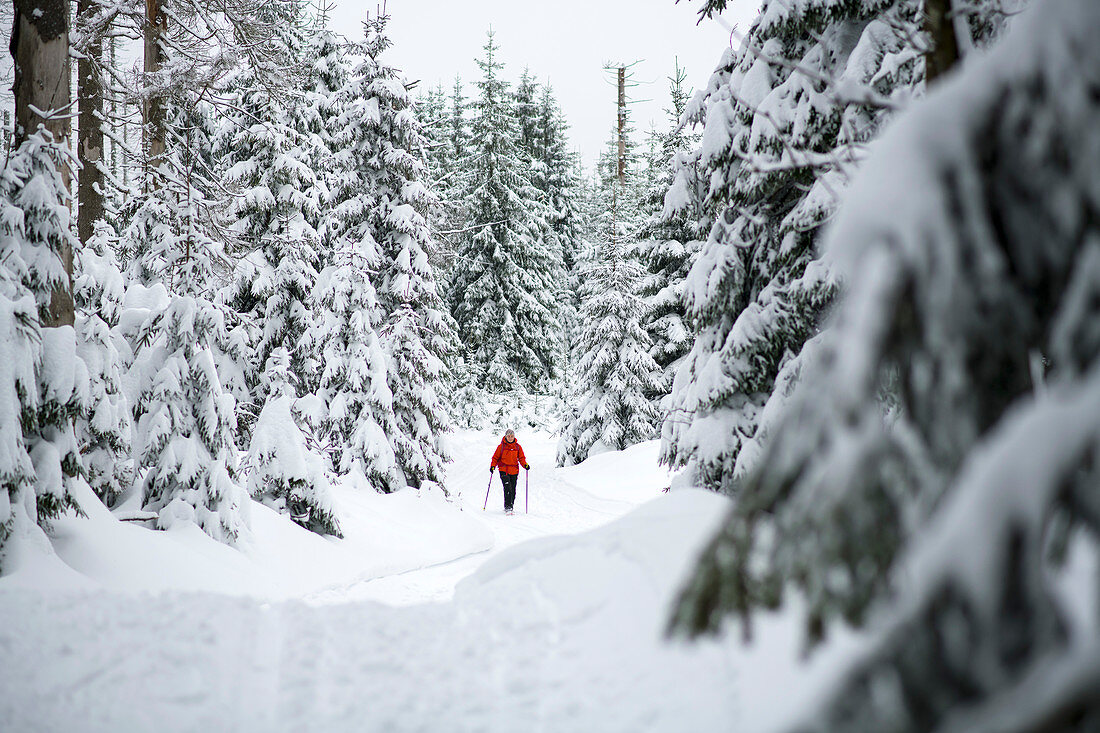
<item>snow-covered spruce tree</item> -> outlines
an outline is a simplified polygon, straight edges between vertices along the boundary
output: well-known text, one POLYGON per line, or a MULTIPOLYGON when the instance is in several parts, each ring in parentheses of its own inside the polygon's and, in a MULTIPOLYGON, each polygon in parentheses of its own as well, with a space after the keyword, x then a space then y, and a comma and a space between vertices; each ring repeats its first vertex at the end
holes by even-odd
POLYGON ((607 205, 601 194, 600 175, 604 165, 602 153, 594 171, 586 171, 580 166, 575 171, 576 178, 575 199, 576 206, 574 219, 576 237, 572 260, 567 270, 568 298, 564 328, 569 368, 565 370, 563 382, 567 393, 572 390, 570 383, 576 376, 575 364, 578 358, 578 346, 583 325, 579 321, 581 278, 580 272, 582 263, 590 260, 593 243, 603 241, 607 230, 599 227, 607 213, 607 205))
POLYGON ((434 182, 438 176, 451 167, 449 155, 449 125, 447 105, 447 93, 441 82, 428 90, 414 101, 414 110, 420 123, 425 140, 425 161, 434 182))
POLYGON ((516 145, 521 154, 526 156, 530 170, 529 177, 533 184, 536 178, 545 179, 541 152, 542 145, 541 122, 539 111, 540 86, 531 74, 530 69, 525 67, 512 94, 512 110, 516 127, 516 145))
POLYGON ((387 360, 377 334, 384 315, 374 285, 382 253, 370 229, 371 212, 378 202, 370 178, 364 175, 367 156, 378 153, 371 143, 376 138, 380 117, 377 101, 364 97, 360 67, 367 61, 362 47, 349 49, 343 84, 328 103, 337 116, 331 122, 332 168, 328 178, 328 198, 321 225, 328 261, 312 289, 310 304, 314 316, 301 348, 310 355, 311 389, 324 406, 322 426, 333 455, 333 466, 338 474, 358 473, 376 490, 388 493, 406 485, 398 470, 389 435, 397 433, 391 390, 387 383, 387 360))
POLYGON ((119 322, 124 296, 124 279, 113 249, 115 234, 105 221, 99 219, 94 228, 94 234, 77 254, 74 283, 74 298, 76 309, 77 355, 85 363, 89 377, 87 406, 75 423, 76 433, 89 485, 106 505, 111 506, 133 483, 133 469, 131 457, 131 422, 130 405, 123 387, 123 376, 130 349, 124 338, 112 329, 119 322))
MULTIPOLYGON (((171 307, 176 311, 193 307, 211 313, 204 318, 217 320, 221 327, 204 332, 209 342, 196 348, 208 349, 214 360, 218 385, 210 388, 216 392, 228 392, 236 404, 250 404, 254 368, 249 357, 255 341, 251 331, 235 312, 218 302, 215 294, 221 284, 220 263, 227 261, 222 247, 204 232, 198 209, 180 188, 167 181, 164 186, 141 195, 138 212, 120 237, 124 252, 138 255, 131 261, 131 287, 145 285, 154 290, 163 287, 169 299, 182 298, 185 302, 171 307), (154 232, 155 238, 142 241, 141 232, 154 232), (143 243, 144 249, 132 249, 129 245, 143 243)), ((149 322, 127 335, 132 356, 129 360, 134 367, 144 368, 142 360, 162 347, 155 345, 166 338, 159 329, 176 329, 167 313, 154 314, 149 322)), ((234 434, 245 434, 256 412, 239 413, 234 420, 234 434)), ((136 450, 137 470, 148 467, 146 460, 158 461, 151 453, 142 458, 136 450)), ((138 415, 147 408, 135 403, 131 406, 136 427, 138 415)), ((175 157, 174 144, 170 143, 166 157, 175 157)), ((191 407, 179 406, 186 413, 191 407)), ((179 429, 186 429, 184 420, 179 429)))
POLYGON ((299 85, 308 82, 308 74, 287 75, 303 65, 308 20, 301 0, 289 0, 264 7, 277 15, 273 36, 266 42, 272 62, 266 65, 249 65, 235 81, 233 92, 238 113, 223 126, 216 139, 217 148, 227 166, 226 179, 240 190, 227 212, 233 228, 251 252, 241 260, 225 298, 256 329, 252 381, 253 400, 260 407, 268 396, 259 375, 274 348, 285 347, 291 358, 291 367, 300 385, 307 385, 312 367, 297 343, 310 325, 309 295, 317 276, 318 238, 322 203, 327 197, 319 173, 331 163, 317 158, 322 148, 309 129, 313 110, 300 99, 299 85))
POLYGON ((247 526, 245 496, 235 481, 237 454, 234 442, 235 418, 235 398, 223 388, 217 362, 227 362, 224 345, 230 342, 226 324, 226 309, 192 293, 177 295, 143 327, 139 342, 143 345, 135 356, 134 373, 139 402, 135 405, 134 452, 141 470, 145 509, 159 513, 158 527, 168 528, 181 521, 192 521, 217 540, 233 544, 247 526))
POLYGON ((0 549, 19 522, 45 524, 76 504, 72 495, 73 483, 81 478, 82 468, 72 421, 87 405, 87 373, 75 354, 75 331, 70 325, 54 325, 64 318, 58 307, 59 296, 72 291, 61 253, 74 250, 76 242, 69 228, 68 192, 61 178, 61 168, 72 163, 63 147, 54 143, 50 132, 42 129, 25 137, 0 173, 0 342, 3 346, 0 362, 0 549))
POLYGON ((101 219, 95 223, 93 235, 78 252, 79 263, 74 264, 74 299, 77 310, 92 313, 105 322, 109 328, 117 327, 124 305, 126 281, 118 255, 119 239, 112 225, 101 219))
MULTIPOLYGON (((1041 2, 1015 21, 1003 44, 939 88, 891 128, 849 193, 825 249, 848 285, 834 325, 821 334, 758 469, 749 475, 729 520, 704 555, 681 600, 674 624, 687 630, 713 629, 728 612, 743 615, 798 594, 811 639, 820 637, 839 616, 853 623, 873 618, 867 643, 825 703, 798 727, 810 731, 1018 731, 1093 730, 1100 722, 1095 681, 1100 673, 1100 623, 1092 600, 1065 591, 1068 557, 1095 557, 1100 548, 1100 505, 1100 190, 1096 185, 1100 151, 1100 49, 1091 41, 1100 25, 1100 6, 1087 0, 1041 2)), ((1097 587, 1097 565, 1089 560, 1072 575, 1075 587, 1097 587)))
POLYGON ((571 465, 584 461, 590 454, 611 450, 620 450, 653 437, 660 413, 647 397, 657 379, 658 367, 649 354, 649 338, 643 327, 646 305, 637 293, 644 271, 632 257, 623 255, 621 244, 613 236, 600 247, 599 255, 582 268, 582 304, 580 315, 584 328, 579 345, 578 377, 574 399, 575 416, 563 430, 557 457, 558 465, 571 465))
MULTIPOLYGON (((423 155, 426 167, 425 184, 433 195, 433 203, 426 215, 433 228, 433 237, 438 239, 439 245, 431 262, 440 281, 446 281, 453 266, 455 254, 452 238, 460 231, 465 217, 463 203, 453 192, 461 190, 464 170, 455 152, 452 127, 452 113, 446 88, 441 83, 414 102, 414 113, 419 121, 423 138, 423 155)), ((465 104, 459 87, 458 91, 460 104, 465 104)), ((464 149, 464 143, 460 143, 460 148, 464 149)))
POLYGON ((465 94, 461 77, 456 75, 452 89, 449 112, 448 154, 450 161, 450 168, 444 174, 444 184, 439 192, 448 208, 448 229, 462 229, 469 215, 467 204, 462 200, 461 192, 469 190, 469 157, 472 153, 472 144, 470 124, 471 111, 469 98, 465 94))
POLYGON ((170 291, 209 295, 213 293, 218 270, 225 259, 221 244, 210 235, 209 220, 216 205, 199 186, 207 182, 208 161, 200 161, 202 143, 195 139, 191 125, 199 115, 170 103, 165 114, 175 123, 165 135, 166 149, 157 168, 150 171, 146 190, 130 190, 122 214, 126 224, 119 233, 117 245, 126 282, 136 282, 146 286, 161 284, 170 291))
POLYGON ((427 172, 420 156, 426 141, 411 106, 402 75, 380 59, 391 43, 385 33, 387 16, 381 15, 367 21, 358 64, 347 87, 346 126, 354 128, 351 145, 359 179, 355 195, 350 197, 348 241, 352 247, 366 247, 364 254, 376 263, 374 270, 381 317, 377 327, 388 365, 387 376, 396 430, 385 430, 397 460, 397 469, 407 485, 419 486, 424 479, 441 483, 444 463, 449 459, 440 440, 451 425, 445 398, 448 375, 444 361, 457 351, 453 324, 438 292, 432 262, 436 248, 425 215, 435 202, 425 185, 427 172))
POLYGON ((579 244, 577 190, 579 183, 579 159, 576 153, 569 149, 568 124, 550 86, 546 84, 542 88, 538 112, 538 151, 542 165, 535 170, 534 185, 543 192, 549 209, 548 221, 552 230, 557 236, 562 251, 563 265, 570 271, 576 263, 579 244))
POLYGON ((920 54, 911 41, 920 35, 920 3, 915 0, 878 0, 861 4, 828 0, 813 3, 768 0, 738 50, 728 50, 706 88, 696 95, 686 112, 691 121, 704 124, 698 168, 682 167, 673 186, 674 198, 693 192, 696 179, 708 184, 701 203, 693 205, 702 215, 696 227, 709 233, 684 287, 688 313, 697 335, 682 368, 678 369, 663 430, 662 460, 674 466, 689 466, 694 484, 728 492, 757 452, 742 453, 743 446, 756 438, 760 412, 774 389, 777 375, 786 362, 800 353, 803 343, 815 333, 821 311, 833 294, 833 282, 806 267, 816 257, 815 244, 820 225, 834 212, 837 194, 862 144, 874 136, 891 107, 911 95, 921 78, 920 54), (841 88, 862 90, 858 98, 840 92, 841 88))
POLYGON ((579 156, 569 148, 568 124, 549 84, 544 84, 539 100, 536 148, 538 164, 532 166, 532 183, 542 192, 547 208, 547 221, 561 255, 565 275, 559 283, 559 319, 562 323, 564 351, 568 360, 580 328, 577 318, 579 299, 577 268, 581 250, 580 217, 579 205, 581 172, 579 156))
POLYGON ((462 81, 460 76, 456 75, 452 90, 449 120, 449 153, 453 166, 458 167, 470 153, 471 137, 468 115, 468 99, 465 95, 462 81))
MULTIPOLYGON (((186 124, 168 127, 165 134, 165 151, 152 175, 150 190, 141 195, 135 216, 120 237, 123 253, 129 255, 134 288, 148 282, 152 291, 164 288, 164 307, 155 310, 132 338, 133 358, 130 375, 133 380, 133 446, 135 480, 143 493, 143 507, 159 514, 158 526, 165 529, 179 522, 193 521, 215 539, 233 544, 246 527, 245 498, 234 478, 237 456, 234 435, 238 427, 235 411, 238 396, 247 396, 247 338, 241 340, 235 314, 211 299, 219 283, 219 263, 225 260, 221 246, 205 233, 205 202, 200 191, 193 186, 200 151, 187 145, 192 129, 186 124), (143 240, 144 231, 156 236, 143 240)), ((184 120, 193 114, 172 103, 164 105, 168 120, 184 120)))
POLYGON ((288 352, 282 347, 273 350, 263 376, 269 397, 254 426, 248 451, 241 470, 246 477, 246 488, 251 496, 284 514, 288 513, 303 527, 319 534, 342 536, 336 516, 323 459, 311 450, 294 416, 296 389, 288 352))
POLYGON ((328 161, 317 172, 318 180, 317 243, 317 270, 327 265, 343 230, 339 217, 332 214, 339 204, 338 192, 354 185, 349 179, 356 176, 354 152, 349 149, 350 138, 346 127, 341 124, 346 105, 345 87, 349 80, 350 64, 348 44, 344 43, 331 31, 319 30, 308 39, 303 56, 313 62, 304 81, 303 97, 295 109, 306 157, 313 161, 328 161))
MULTIPOLYGON (((0 342, 3 346, 5 358, 0 361, 0 446, 2 458, 0 465, 0 552, 14 531, 18 522, 39 522, 35 484, 36 473, 29 450, 35 436, 25 434, 35 427, 38 410, 38 392, 35 372, 41 357, 41 332, 33 297, 10 280, 11 273, 5 266, 0 283, 0 342)), ((3 557, 0 553, 0 570, 3 570, 3 557)))
POLYGON ((452 308, 462 343, 473 360, 486 367, 481 386, 501 393, 519 388, 534 391, 544 389, 558 374, 563 355, 561 327, 557 315, 556 297, 562 277, 560 251, 553 246, 540 193, 530 184, 517 149, 515 123, 506 82, 499 77, 502 65, 496 58, 497 45, 491 32, 485 47, 486 57, 478 62, 483 72, 472 130, 469 185, 465 195, 469 208, 468 231, 460 251, 460 265, 451 284, 452 308))
POLYGON ((398 431, 393 409, 393 396, 387 381, 389 362, 376 334, 382 315, 371 279, 377 268, 377 246, 367 233, 360 241, 335 252, 331 264, 321 272, 314 294, 316 320, 307 337, 307 348, 318 355, 322 367, 317 394, 325 406, 325 434, 335 452, 334 465, 339 474, 359 473, 378 491, 387 493, 404 488, 405 482, 398 470, 391 439, 398 431))
POLYGON ((652 342, 650 354, 661 369, 658 391, 653 396, 655 404, 660 405, 671 391, 676 370, 691 348, 693 334, 684 299, 684 289, 688 273, 707 233, 700 231, 701 182, 695 168, 696 157, 692 155, 699 137, 689 130, 684 116, 689 98, 683 85, 687 72, 678 66, 670 80, 670 106, 666 109, 669 129, 651 134, 641 208, 651 218, 643 227, 638 247, 640 259, 649 271, 640 290, 648 305, 648 317, 645 325, 652 342))

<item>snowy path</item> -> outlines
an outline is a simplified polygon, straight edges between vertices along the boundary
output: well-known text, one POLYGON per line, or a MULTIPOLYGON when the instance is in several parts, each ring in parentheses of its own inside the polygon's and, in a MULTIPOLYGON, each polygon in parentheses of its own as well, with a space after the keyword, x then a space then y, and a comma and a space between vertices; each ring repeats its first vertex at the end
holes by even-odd
POLYGON ((454 461, 449 467, 447 484, 457 505, 485 524, 494 537, 493 548, 434 566, 335 586, 308 594, 304 600, 317 605, 367 600, 401 606, 450 600, 458 582, 502 550, 536 537, 581 532, 609 522, 657 494, 652 490, 664 480, 661 476, 650 478, 629 499, 600 497, 564 477, 574 471, 557 469, 555 462, 555 438, 542 432, 520 436, 531 469, 529 477, 521 470, 514 516, 506 516, 503 511, 503 497, 499 477, 493 475, 488 510, 482 510, 489 478, 488 466, 500 436, 479 432, 464 432, 452 438, 454 461), (525 511, 525 480, 530 480, 530 511, 525 511))
MULTIPOLYGON (((307 558, 261 546, 248 561, 309 564, 351 553, 368 574, 362 580, 315 584, 297 600, 271 601, 248 593, 196 592, 172 588, 172 576, 162 580, 157 593, 133 591, 147 574, 132 572, 122 590, 58 577, 50 584, 0 582, 0 718, 6 731, 435 731, 622 731, 626 733, 734 729, 746 721, 734 689, 774 661, 773 651, 746 658, 725 640, 671 644, 663 636, 670 601, 697 553, 729 505, 724 498, 696 490, 661 494, 668 477, 656 467, 654 444, 596 457, 576 468, 555 470, 549 437, 521 436, 532 465, 531 513, 504 517, 498 481, 486 512, 482 512, 489 454, 499 438, 471 432, 455 436, 450 487, 463 511, 416 493, 346 506, 366 513, 390 511, 386 524, 347 523, 356 527, 375 527, 381 538, 348 537, 339 543, 312 537, 307 558), (436 544, 424 529, 455 532, 445 543, 452 550, 489 544, 455 542, 455 537, 491 535, 492 548, 423 569, 383 574, 387 560, 357 554, 395 542, 436 544)), ((71 524, 66 563, 95 548, 92 518, 71 524)), ((182 542, 185 548, 198 547, 196 538, 123 527, 128 543, 182 542)), ((765 675, 752 691, 759 695, 779 688, 765 675)), ((231 561, 238 552, 217 546, 216 560, 231 561)), ((101 581, 108 579, 99 560, 86 566, 101 581)), ((142 554, 138 544, 128 544, 130 555, 142 554)))

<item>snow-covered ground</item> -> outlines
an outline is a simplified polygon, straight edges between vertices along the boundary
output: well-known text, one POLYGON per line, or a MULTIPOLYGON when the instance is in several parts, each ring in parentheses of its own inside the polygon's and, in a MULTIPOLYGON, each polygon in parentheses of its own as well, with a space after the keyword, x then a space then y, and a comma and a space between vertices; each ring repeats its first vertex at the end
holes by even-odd
POLYGON ((243 552, 221 546, 194 529, 157 532, 118 521, 88 502, 88 518, 65 518, 55 527, 51 550, 44 537, 16 542, 15 571, 0 578, 0 714, 4 731, 277 731, 281 730, 370 731, 668 731, 725 729, 781 717, 784 705, 776 683, 802 674, 789 624, 761 624, 762 643, 747 650, 727 639, 669 643, 663 635, 669 602, 697 552, 727 508, 725 498, 692 489, 663 494, 670 477, 656 465, 656 443, 594 457, 578 467, 556 469, 550 435, 520 435, 531 464, 530 513, 524 513, 522 476, 516 516, 504 517, 499 479, 483 512, 490 454, 500 436, 468 431, 452 438, 451 503, 433 493, 381 496, 340 487, 336 497, 345 540, 323 539, 301 530, 258 504, 251 507, 253 534, 243 552))

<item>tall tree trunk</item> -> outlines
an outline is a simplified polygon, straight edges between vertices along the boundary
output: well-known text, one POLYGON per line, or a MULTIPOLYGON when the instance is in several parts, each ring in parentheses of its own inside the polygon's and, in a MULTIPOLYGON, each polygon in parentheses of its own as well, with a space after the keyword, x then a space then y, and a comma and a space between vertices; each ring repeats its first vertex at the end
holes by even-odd
MULTIPOLYGON (((103 46, 101 33, 92 33, 87 42, 83 57, 78 60, 77 68, 78 78, 77 95, 79 106, 77 153, 82 165, 78 175, 78 236, 82 244, 87 244, 93 234, 95 221, 104 218, 104 201, 103 196, 104 134, 101 126, 104 106, 104 92, 101 74, 103 62, 103 46)), ((98 6, 95 0, 78 0, 77 10, 78 18, 88 18, 98 6)))
POLYGON ((952 13, 952 0, 925 0, 925 29, 930 46, 925 54, 926 74, 925 81, 927 86, 940 76, 948 72, 958 62, 959 54, 952 13))
POLYGON ((165 138, 165 109, 162 94, 158 91, 149 94, 148 88, 152 80, 149 76, 155 74, 162 68, 165 58, 161 37, 167 32, 167 17, 162 8, 163 0, 145 0, 146 14, 144 32, 144 70, 146 74, 146 89, 143 120, 147 142, 148 163, 150 170, 157 170, 162 160, 166 149, 165 138))
POLYGON ((617 104, 617 164, 616 175, 619 186, 625 185, 626 163, 626 151, 625 130, 627 114, 626 105, 626 66, 617 68, 617 83, 618 87, 617 104))
MULTIPOLYGON (((71 82, 69 44, 69 0, 13 0, 14 15, 9 48, 14 62, 15 131, 13 144, 17 147, 42 125, 50 132, 58 145, 67 145, 70 129, 68 114, 71 101, 71 82), (45 118, 35 110, 46 113, 45 118)), ((59 254, 69 277, 68 287, 57 288, 52 295, 47 328, 74 324, 74 309, 71 284, 74 252, 66 245, 59 254)), ((63 165, 60 173, 67 189, 71 181, 68 166, 63 165)))

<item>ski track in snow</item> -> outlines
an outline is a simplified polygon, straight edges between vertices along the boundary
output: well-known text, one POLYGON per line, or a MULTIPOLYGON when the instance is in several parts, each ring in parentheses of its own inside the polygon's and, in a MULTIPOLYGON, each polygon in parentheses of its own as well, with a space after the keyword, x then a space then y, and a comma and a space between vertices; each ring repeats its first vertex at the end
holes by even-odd
MULTIPOLYGON (((504 517, 499 479, 495 478, 488 511, 482 511, 490 457, 498 437, 467 432, 456 436, 449 486, 457 504, 486 523, 496 536, 493 549, 420 570, 328 587, 298 600, 275 602, 203 592, 124 593, 102 590, 0 590, 0 727, 5 731, 516 731, 672 731, 729 729, 738 722, 732 686, 739 669, 727 643, 669 643, 662 637, 670 595, 726 508, 725 500, 703 491, 663 497, 608 525, 661 493, 651 467, 610 461, 586 472, 553 468, 553 441, 547 436, 523 438, 531 467, 531 513, 504 517), (633 493, 615 490, 616 472, 623 472, 622 485, 649 473, 651 485, 633 493), (580 477, 601 497, 561 476, 580 477)), ((522 508, 522 476, 516 505, 522 508)))

